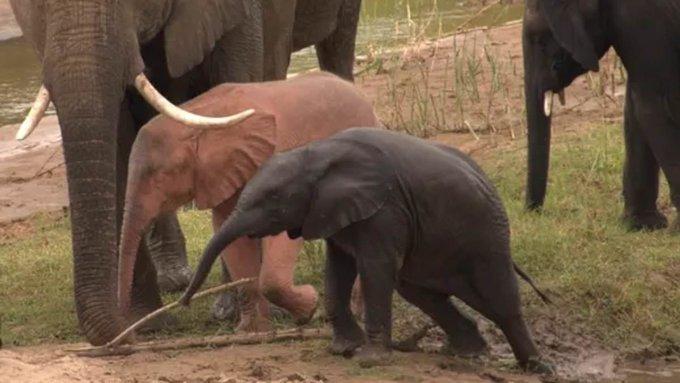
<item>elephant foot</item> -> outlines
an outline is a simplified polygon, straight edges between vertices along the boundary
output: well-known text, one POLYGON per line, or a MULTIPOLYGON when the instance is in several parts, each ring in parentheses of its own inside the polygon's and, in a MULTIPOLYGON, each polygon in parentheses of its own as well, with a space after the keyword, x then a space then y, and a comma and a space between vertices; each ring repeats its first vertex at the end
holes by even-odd
POLYGON ((357 360, 360 367, 365 368, 369 368, 379 366, 389 365, 392 361, 391 350, 382 344, 370 343, 361 348, 355 355, 355 359, 357 360))
POLYGON ((159 289, 163 292, 176 292, 183 291, 188 286, 192 276, 192 270, 186 265, 175 267, 164 269, 159 269, 157 273, 157 278, 159 289))
MULTIPOLYGON (((150 320, 135 331, 142 334, 147 333, 151 333, 169 329, 175 327, 180 323, 176 316, 168 313, 163 313, 158 316, 150 320)), ((134 315, 128 321, 128 326, 131 325, 150 313, 152 311, 147 311, 143 312, 136 310, 134 315)))
POLYGON ((418 345, 419 341, 425 337, 429 331, 436 326, 430 323, 424 326, 419 330, 410 336, 400 341, 392 343, 392 348, 399 351, 404 352, 413 352, 419 350, 418 345))
POLYGON ((267 332, 272 330, 272 325, 269 319, 258 314, 251 315, 242 315, 240 322, 234 331, 239 332, 253 333, 256 332, 267 332))
POLYGON ((341 355, 349 358, 354 352, 357 349, 365 343, 365 336, 363 330, 355 323, 352 324, 348 329, 334 330, 333 340, 328 348, 329 352, 334 355, 341 355))
POLYGON ((296 325, 301 326, 310 322, 317 310, 318 306, 318 294, 313 286, 309 285, 299 286, 300 296, 301 296, 299 309, 292 313, 296 325))
POLYGON ((476 357, 485 354, 488 350, 488 345, 478 332, 469 334, 459 333, 454 337, 449 337, 447 342, 442 351, 446 354, 465 358, 476 357))
POLYGON ((657 211, 651 211, 653 212, 648 212, 636 214, 628 214, 624 215, 623 220, 628 229, 632 231, 648 230, 651 231, 662 229, 668 227, 668 220, 664 215, 657 211))
POLYGON ((524 369, 529 372, 542 375, 549 375, 551 376, 556 374, 556 370, 553 364, 546 361, 544 361, 537 357, 530 357, 524 366, 524 369))
POLYGON ((239 302, 236 293, 230 292, 225 292, 218 295, 212 306, 212 314, 213 318, 219 321, 236 322, 239 316, 239 302))
MULTIPOLYGON (((240 311, 239 298, 236 292, 226 292, 219 295, 215 300, 212 306, 211 312, 214 320, 232 323, 239 321, 240 311)), ((269 309, 271 318, 276 321, 283 321, 290 318, 290 314, 285 310, 271 303, 269 309)))

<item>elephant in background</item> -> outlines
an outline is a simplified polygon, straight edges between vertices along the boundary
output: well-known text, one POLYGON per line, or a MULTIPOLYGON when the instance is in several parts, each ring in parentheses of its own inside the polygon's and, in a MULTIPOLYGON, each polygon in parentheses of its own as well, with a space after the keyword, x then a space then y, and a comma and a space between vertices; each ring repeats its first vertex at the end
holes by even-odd
MULTIPOLYGON (((275 153, 295 148, 358 125, 380 126, 371 105, 352 84, 332 74, 322 72, 301 75, 288 80, 250 84, 223 84, 182 105, 185 110, 202 115, 230 114, 243 110, 254 110, 254 115, 233 126, 208 129, 188 127, 164 116, 157 117, 143 127, 133 145, 131 156, 119 261, 119 303, 123 312, 130 310, 134 271, 140 241, 146 228, 157 216, 173 212, 184 204, 193 200, 199 209, 212 209, 215 230, 232 213, 236 200, 242 189, 263 163, 275 153)), ((284 234, 262 239, 241 238, 229 247, 225 257, 231 276, 236 279, 259 276, 259 286, 245 289, 245 302, 241 309, 241 321, 237 330, 262 331, 270 329, 269 306, 263 295, 272 302, 288 310, 298 323, 306 323, 314 313, 317 303, 317 293, 311 285, 293 286, 293 274, 297 257, 302 247, 302 239, 292 240, 284 234)))
POLYGON ((334 335, 329 351, 347 356, 359 348, 360 363, 370 365, 381 362, 388 354, 391 343, 391 321, 392 293, 395 288, 407 300, 432 318, 447 333, 449 352, 460 355, 476 355, 486 350, 486 344, 473 320, 457 308, 448 298, 454 295, 498 325, 505 334, 520 365, 537 372, 551 372, 553 367, 541 361, 522 316, 515 271, 533 286, 532 282, 514 263, 510 255, 510 236, 509 223, 501 201, 492 185, 481 170, 471 159, 455 149, 406 135, 378 129, 357 128, 344 131, 324 140, 276 155, 266 162, 241 193, 233 213, 209 242, 190 285, 180 301, 186 305, 203 282, 218 255, 238 238, 245 236, 258 238, 287 234, 290 238, 325 239, 328 248, 326 268, 326 308, 334 335), (361 281, 365 304, 365 333, 356 323, 350 310, 351 287, 358 272, 361 281))
MULTIPOLYGON (((78 1, 52 0, 11 0, 13 11, 24 35, 34 48, 42 64, 44 85, 19 134, 22 139, 34 129, 50 102, 54 102, 61 125, 71 208, 75 306, 80 326, 88 341, 94 344, 103 344, 116 336, 130 319, 121 316, 116 303, 116 277, 118 239, 122 221, 129 152, 138 129, 160 110, 190 125, 222 125, 226 120, 187 115, 172 104, 183 102, 223 82, 247 82, 264 80, 265 38, 270 44, 281 31, 293 31, 290 26, 279 24, 263 26, 263 10, 260 1, 236 0, 104 0, 78 1)), ((142 244, 134 279, 132 304, 135 317, 148 312, 161 305, 156 274, 146 246, 142 244)), ((151 235, 160 243, 160 259, 172 258, 185 263, 183 240, 175 215, 165 215, 151 235)), ((337 27, 330 34, 354 38, 351 31, 338 32, 340 14, 315 19, 315 23, 328 23, 337 27)), ((338 0, 325 2, 330 8, 345 2, 338 0)), ((310 9, 325 9, 316 2, 309 2, 310 9)), ((300 13, 314 18, 314 11, 300 13)), ((330 36, 316 36, 321 42, 330 36)), ((304 22, 300 22, 300 30, 304 32, 304 22)))
POLYGON ((632 229, 657 229, 667 226, 667 219, 657 208, 660 167, 663 171, 670 185, 672 204, 680 209, 680 153, 677 149, 680 144, 680 39, 680 4, 674 1, 652 0, 643 2, 632 0, 527 0, 524 17, 523 38, 526 106, 528 123, 528 175, 526 205, 528 209, 539 209, 543 204, 547 187, 549 160, 552 98, 555 92, 564 100, 564 90, 578 75, 599 69, 599 60, 611 46, 619 55, 628 73, 624 124, 626 155, 623 178, 624 220, 632 229))

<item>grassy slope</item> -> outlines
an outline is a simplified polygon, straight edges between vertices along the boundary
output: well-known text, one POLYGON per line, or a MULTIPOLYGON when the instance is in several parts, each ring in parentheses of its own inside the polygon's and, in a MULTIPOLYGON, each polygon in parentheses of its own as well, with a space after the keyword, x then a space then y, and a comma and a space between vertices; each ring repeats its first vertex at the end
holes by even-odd
MULTIPOLYGON (((654 233, 628 233, 617 220, 621 211, 620 180, 623 147, 620 129, 611 125, 588 130, 584 133, 559 136, 553 151, 550 191, 544 214, 525 213, 522 208, 524 181, 525 151, 519 141, 507 148, 488 153, 479 161, 496 184, 505 202, 512 222, 514 257, 557 300, 556 307, 545 308, 525 289, 529 315, 534 316, 548 310, 572 323, 579 323, 591 328, 594 334, 606 344, 621 349, 643 345, 660 352, 680 346, 680 255, 678 239, 663 231, 654 233)), ((39 218, 32 222, 30 231, 0 239, 0 314, 2 318, 2 335, 4 343, 25 344, 79 340, 73 304, 68 221, 39 218)), ((209 237, 209 219, 205 213, 190 211, 181 215, 193 263, 209 237)), ((229 330, 209 320, 210 299, 191 310, 182 312, 179 332, 186 334, 206 334, 229 330)), ((302 258, 297 279, 320 286, 323 261, 321 243, 309 244, 302 258)), ((667 191, 664 187, 661 205, 670 214, 667 191)), ((217 282, 217 273, 213 272, 210 283, 217 282)))

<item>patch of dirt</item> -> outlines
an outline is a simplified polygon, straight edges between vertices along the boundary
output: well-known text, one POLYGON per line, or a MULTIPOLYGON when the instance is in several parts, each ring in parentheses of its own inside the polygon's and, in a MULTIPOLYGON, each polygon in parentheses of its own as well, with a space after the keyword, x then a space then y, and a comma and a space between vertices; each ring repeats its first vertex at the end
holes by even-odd
POLYGON ((68 355, 54 346, 16 349, 9 351, 0 351, 0 369, 3 379, 14 382, 48 381, 53 382, 93 381, 110 382, 194 382, 198 383, 285 382, 392 382, 396 381, 417 382, 517 382, 538 383, 540 378, 509 372, 501 372, 473 365, 466 361, 436 354, 422 353, 394 353, 392 365, 363 369, 351 360, 329 355, 324 349, 326 342, 307 342, 231 347, 216 349, 203 349, 156 353, 140 353, 125 357, 85 358, 68 355))
POLYGON ((44 118, 32 136, 22 142, 18 142, 13 138, 19 126, 11 126, 0 128, 0 224, 21 220, 40 212, 49 212, 62 210, 68 207, 66 175, 61 145, 61 137, 56 116, 49 116, 44 118))

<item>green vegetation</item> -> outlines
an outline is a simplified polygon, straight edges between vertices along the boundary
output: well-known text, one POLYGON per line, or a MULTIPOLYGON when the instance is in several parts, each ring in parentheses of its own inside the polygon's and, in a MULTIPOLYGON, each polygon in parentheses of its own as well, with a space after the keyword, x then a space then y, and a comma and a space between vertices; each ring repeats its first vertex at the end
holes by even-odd
MULTIPOLYGON (((621 350, 629 350, 643 347, 660 352, 676 350, 680 343, 680 254, 677 237, 663 231, 630 233, 618 222, 621 210, 620 181, 623 145, 619 126, 607 125, 557 136, 553 152, 550 189, 544 212, 540 214, 523 212, 523 201, 525 149, 517 142, 506 148, 483 154, 479 161, 496 184, 504 200, 512 222, 514 257, 555 300, 557 304, 547 307, 538 302, 533 293, 522 284, 529 317, 543 315, 558 316, 570 324, 592 329, 592 333, 605 344, 621 350)), ((2 316, 2 337, 5 344, 29 344, 80 340, 73 306, 69 230, 68 220, 64 218, 39 217, 27 223, 0 229, 0 312, 2 316)), ((186 310, 180 310, 180 326, 172 331, 172 335, 207 334, 229 331, 229 327, 211 321, 209 313, 211 298, 186 310)), ((204 212, 186 211, 181 214, 192 262, 196 259, 210 235, 209 217, 204 212)), ((323 245, 318 242, 308 245, 301 259, 297 279, 322 287, 323 245)), ((663 188, 662 209, 671 216, 668 191, 663 188)), ((217 284, 217 266, 208 284, 217 284)))

